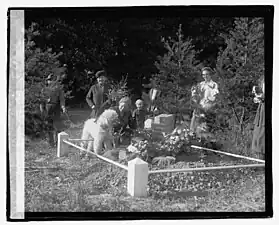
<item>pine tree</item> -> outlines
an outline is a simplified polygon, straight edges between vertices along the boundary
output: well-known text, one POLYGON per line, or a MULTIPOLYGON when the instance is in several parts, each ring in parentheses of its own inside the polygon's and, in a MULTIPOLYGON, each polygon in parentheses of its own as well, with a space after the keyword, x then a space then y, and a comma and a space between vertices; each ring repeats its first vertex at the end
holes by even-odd
POLYGON ((162 57, 158 57, 158 62, 154 63, 160 73, 152 75, 152 80, 155 84, 161 91, 161 96, 158 100, 160 107, 164 109, 164 111, 177 115, 189 110, 190 94, 190 89, 185 86, 185 80, 189 87, 195 82, 195 75, 196 70, 194 66, 196 62, 195 58, 196 52, 192 44, 192 40, 188 39, 184 41, 184 37, 182 33, 182 29, 181 25, 180 25, 175 39, 170 38, 166 40, 162 37, 162 41, 167 51, 167 53, 162 57))
POLYGON ((219 80, 218 81, 222 97, 221 102, 223 110, 223 113, 228 113, 230 116, 233 115, 239 126, 240 131, 243 131, 244 126, 243 125, 252 119, 257 106, 253 102, 252 86, 255 85, 258 79, 264 72, 264 24, 262 18, 236 18, 234 28, 230 31, 229 35, 221 35, 224 39, 227 45, 225 49, 220 51, 217 61, 216 67, 219 80))

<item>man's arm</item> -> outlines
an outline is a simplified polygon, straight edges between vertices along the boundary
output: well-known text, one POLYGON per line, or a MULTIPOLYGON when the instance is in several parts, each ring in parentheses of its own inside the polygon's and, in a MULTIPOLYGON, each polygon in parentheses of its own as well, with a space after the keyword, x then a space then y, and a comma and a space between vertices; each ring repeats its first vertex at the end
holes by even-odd
POLYGON ((65 107, 65 99, 64 92, 62 88, 60 88, 60 90, 58 91, 60 91, 59 95, 61 107, 63 107, 61 106, 65 107))
POLYGON ((86 96, 86 100, 88 104, 90 107, 90 108, 94 108, 94 104, 92 98, 93 100, 93 87, 95 86, 92 86, 86 96))

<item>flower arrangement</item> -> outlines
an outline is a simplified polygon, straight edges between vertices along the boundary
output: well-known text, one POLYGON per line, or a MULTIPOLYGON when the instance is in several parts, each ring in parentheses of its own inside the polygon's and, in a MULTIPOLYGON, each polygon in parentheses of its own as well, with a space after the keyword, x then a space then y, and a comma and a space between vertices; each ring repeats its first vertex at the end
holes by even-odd
POLYGON ((191 144, 198 145, 203 145, 207 148, 207 141, 197 137, 195 133, 191 132, 188 128, 182 125, 175 129, 172 133, 168 134, 164 134, 164 140, 158 141, 153 140, 152 135, 152 131, 144 129, 145 130, 140 130, 136 131, 130 145, 126 149, 128 153, 132 154, 134 157, 138 157, 153 164, 155 158, 161 159, 165 157, 176 157, 179 153, 191 151, 191 144))
POLYGON ((126 150, 130 153, 136 154, 139 157, 147 161, 150 155, 149 153, 153 150, 154 150, 154 144, 152 139, 152 135, 151 131, 142 129, 144 130, 137 130, 134 135, 134 139, 133 137, 131 143, 126 150))
POLYGON ((191 131, 187 128, 177 128, 179 129, 175 129, 171 134, 167 135, 165 135, 165 140, 162 141, 160 147, 161 151, 163 150, 169 154, 173 156, 177 155, 178 154, 189 146, 191 145, 191 141, 196 138, 193 132, 189 132, 191 131))

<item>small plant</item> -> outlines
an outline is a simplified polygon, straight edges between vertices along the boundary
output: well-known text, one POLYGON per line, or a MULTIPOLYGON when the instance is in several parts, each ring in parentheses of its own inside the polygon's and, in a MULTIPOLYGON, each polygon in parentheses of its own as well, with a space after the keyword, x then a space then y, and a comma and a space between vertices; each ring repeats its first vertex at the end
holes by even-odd
POLYGON ((112 101, 117 103, 123 97, 128 96, 129 92, 127 88, 127 77, 120 79, 120 82, 111 81, 110 84, 110 89, 108 94, 108 98, 112 100, 112 101))

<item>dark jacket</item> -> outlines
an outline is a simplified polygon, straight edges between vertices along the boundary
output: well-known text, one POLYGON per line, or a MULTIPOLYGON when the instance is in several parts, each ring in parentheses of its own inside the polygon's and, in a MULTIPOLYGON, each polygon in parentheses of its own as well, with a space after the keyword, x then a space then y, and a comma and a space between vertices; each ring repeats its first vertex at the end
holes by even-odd
POLYGON ((61 128, 60 123, 61 109, 63 105, 65 108, 65 99, 63 89, 61 85, 57 84, 50 84, 50 85, 44 88, 41 93, 43 98, 43 99, 40 106, 43 119, 44 120, 47 127, 46 127, 49 133, 50 142, 52 143, 54 142, 53 137, 54 134, 51 132, 58 132, 61 128))
POLYGON ((64 92, 62 86, 58 84, 50 84, 49 86, 45 87, 42 91, 43 97, 44 99, 42 103, 46 110, 48 116, 52 116, 57 117, 55 116, 60 116, 60 111, 62 106, 65 106, 65 101, 64 92))
POLYGON ((94 104, 95 106, 96 107, 92 110, 91 117, 95 117, 101 114, 105 109, 109 107, 108 94, 109 88, 109 87, 106 83, 104 86, 103 93, 101 90, 98 84, 94 84, 90 89, 87 95, 86 96, 86 101, 91 109, 94 104), (103 103, 108 103, 108 104, 103 105, 105 104, 103 103))
POLYGON ((118 124, 114 126, 114 130, 116 131, 125 130, 129 125, 129 128, 134 129, 135 127, 134 122, 133 120, 131 111, 125 111, 123 115, 121 116, 120 110, 119 110, 118 106, 114 106, 114 107, 109 108, 112 109, 116 111, 119 117, 119 122, 118 124))
POLYGON ((59 104, 61 106, 65 106, 65 99, 63 89, 60 84, 53 84, 55 85, 50 85, 43 89, 43 93, 45 98, 45 103, 52 104, 59 104))
POLYGON ((132 117, 134 122, 134 126, 136 126, 136 128, 142 128, 143 130, 144 126, 144 125, 146 117, 148 114, 147 110, 143 109, 139 110, 140 109, 135 109, 132 114, 132 117))

